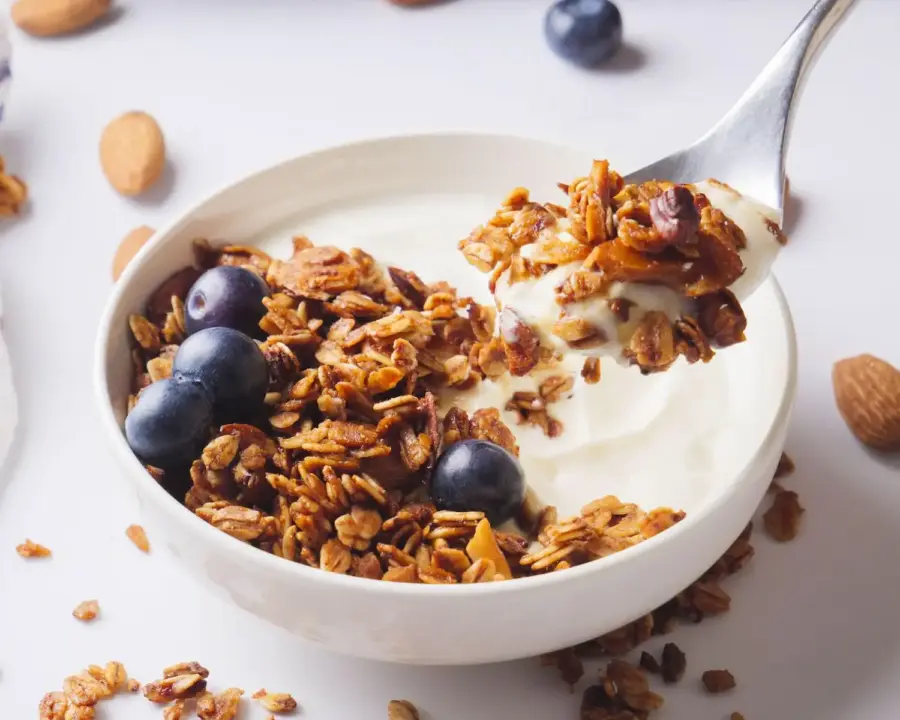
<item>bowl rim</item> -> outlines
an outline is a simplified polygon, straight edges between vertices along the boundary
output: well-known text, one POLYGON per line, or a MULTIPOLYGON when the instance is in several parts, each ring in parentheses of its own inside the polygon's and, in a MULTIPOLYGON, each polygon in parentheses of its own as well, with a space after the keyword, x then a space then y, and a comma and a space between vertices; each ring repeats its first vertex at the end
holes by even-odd
POLYGON ((587 158, 593 154, 583 148, 519 134, 470 131, 391 134, 327 145, 254 170, 220 186, 186 208, 176 212, 137 253, 114 286, 106 302, 99 325, 94 347, 94 391, 103 427, 126 474, 171 522, 179 524, 199 543, 208 545, 218 553, 229 553, 240 564, 258 564, 263 571, 281 574, 287 582, 318 582, 337 590, 431 598, 452 594, 458 598, 465 596, 504 595, 531 589, 537 591, 598 573, 637 558, 639 554, 653 553, 663 544, 687 532, 730 500, 738 491, 751 470, 769 450, 780 429, 789 419, 797 389, 798 368, 796 331, 787 298, 773 273, 768 277, 786 332, 786 380, 781 400, 765 435, 754 452, 727 488, 699 510, 689 514, 675 526, 630 548, 603 558, 601 562, 589 562, 569 568, 563 573, 548 573, 511 582, 440 585, 380 582, 344 574, 327 572, 272 555, 219 531, 192 513, 155 481, 128 447, 108 393, 107 349, 112 331, 112 321, 132 278, 149 255, 154 254, 196 213, 209 203, 240 185, 292 164, 320 156, 385 143, 412 143, 438 140, 507 142, 512 141, 541 145, 564 152, 582 152, 587 158))

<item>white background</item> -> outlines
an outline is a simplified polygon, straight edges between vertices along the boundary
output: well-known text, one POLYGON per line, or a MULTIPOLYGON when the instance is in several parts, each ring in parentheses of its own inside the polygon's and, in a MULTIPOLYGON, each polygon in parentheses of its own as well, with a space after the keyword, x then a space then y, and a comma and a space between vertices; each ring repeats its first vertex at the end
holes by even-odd
MULTIPOLYGON (((219 185, 292 154, 362 136, 439 129, 509 131, 585 146, 599 155, 641 164, 689 143, 724 112, 801 17, 811 0, 620 0, 632 49, 606 72, 579 72, 551 56, 541 36, 545 0, 460 0, 431 10, 401 11, 380 0, 133 0, 115 22, 95 32, 63 40, 35 41, 15 31, 13 99, 0 133, 0 154, 30 185, 33 201, 25 218, 0 224, 0 277, 6 333, 23 413, 15 449, 0 481, 0 715, 11 720, 34 718, 39 697, 85 664, 119 658, 139 680, 152 680, 166 663, 195 658, 211 668, 214 685, 291 691, 310 720, 383 718, 390 697, 409 697, 434 720, 482 719, 564 720, 577 717, 578 698, 534 660, 482 668, 407 668, 345 659, 305 649, 297 640, 209 597, 162 549, 143 557, 123 538, 124 527, 141 519, 98 430, 90 385, 93 335, 110 285, 110 262, 121 235, 138 224, 157 225, 219 185), (154 113, 165 131, 173 172, 147 200, 124 201, 105 184, 97 160, 98 136, 107 120, 130 108, 154 113), (24 562, 12 548, 28 535, 54 549, 50 562, 24 562), (69 614, 85 598, 99 598, 103 617, 88 626, 69 614)), ((776 268, 794 311, 800 342, 800 390, 788 446, 799 470, 789 481, 807 509, 800 539, 780 547, 758 536, 758 556, 744 574, 728 582, 734 611, 676 634, 689 659, 686 680, 667 696, 660 720, 723 718, 738 709, 750 720, 896 718, 900 695, 900 483, 896 465, 868 454, 851 439, 834 408, 829 378, 833 360, 868 351, 900 364, 898 321, 900 110, 895 74, 900 66, 900 1, 862 0, 817 65, 797 116, 789 162, 793 199, 786 222, 794 237, 776 268), (697 677, 712 666, 732 669, 740 687, 728 697, 704 698, 697 677)), ((122 698, 107 706, 102 717, 155 718, 161 715, 141 698, 122 698)), ((567 608, 547 608, 545 623, 567 608)), ((254 706, 245 717, 265 716, 254 706)))

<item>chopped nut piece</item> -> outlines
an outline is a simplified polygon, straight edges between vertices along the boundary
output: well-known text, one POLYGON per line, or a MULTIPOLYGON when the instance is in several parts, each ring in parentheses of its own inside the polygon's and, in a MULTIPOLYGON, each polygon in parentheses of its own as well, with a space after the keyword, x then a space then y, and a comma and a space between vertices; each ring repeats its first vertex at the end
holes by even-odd
POLYGON ((100 608, 97 600, 88 600, 80 603, 73 611, 73 616, 78 619, 84 621, 90 621, 96 618, 99 613, 100 608))
POLYGON ((52 553, 49 548, 34 542, 30 539, 26 539, 25 542, 16 546, 16 551, 18 555, 24 558, 43 558, 50 557, 52 553))
POLYGON ((686 669, 686 656, 676 644, 672 643, 667 643, 663 649, 662 655, 661 672, 663 679, 666 684, 673 684, 679 682, 683 676, 686 669))
POLYGON ((419 714, 415 706, 410 702, 406 700, 391 700, 388 704, 387 716, 389 720, 419 720, 419 714))
POLYGON ((779 542, 786 542, 794 539, 799 531, 799 525, 804 509, 800 506, 796 492, 782 490, 776 494, 771 506, 763 515, 764 525, 769 536, 779 542))
POLYGON ((145 531, 143 527, 136 524, 131 524, 126 530, 126 535, 138 549, 145 553, 150 552, 150 545, 145 531))
POLYGON ((734 676, 727 670, 708 670, 702 673, 702 683, 707 692, 711 694, 719 694, 731 690, 737 685, 734 676))

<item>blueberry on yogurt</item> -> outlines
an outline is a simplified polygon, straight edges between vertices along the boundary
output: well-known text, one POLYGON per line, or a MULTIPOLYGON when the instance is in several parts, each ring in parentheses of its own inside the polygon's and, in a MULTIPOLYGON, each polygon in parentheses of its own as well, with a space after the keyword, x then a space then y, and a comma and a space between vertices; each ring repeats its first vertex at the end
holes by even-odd
POLYGON ((228 327, 242 332, 252 337, 259 334, 259 322, 267 310, 261 302, 269 293, 268 286, 258 274, 241 267, 223 265, 208 270, 199 277, 191 288, 185 300, 185 326, 188 335, 213 327, 228 327))
POLYGON ((125 434, 129 446, 142 462, 165 470, 183 468, 197 458, 208 439, 213 419, 212 405, 206 392, 201 386, 173 378, 168 378, 153 383, 142 391, 136 404, 125 420, 125 434))
POLYGON ((496 444, 481 439, 470 439, 452 444, 438 459, 431 478, 431 495, 438 509, 457 511, 483 511, 494 527, 512 518, 521 506, 525 496, 525 484, 524 471, 515 456, 496 444))
POLYGON ((268 385, 268 366, 260 348, 254 340, 239 331, 225 327, 213 327, 201 330, 189 336, 180 346, 173 361, 173 372, 176 377, 193 382, 204 388, 212 403, 217 422, 235 422, 252 417, 261 408, 268 385))
POLYGON ((620 11, 610 0, 559 0, 551 6, 545 17, 544 28, 545 36, 550 46, 556 54, 579 66, 590 68, 598 66, 615 54, 621 46, 623 26, 620 11))

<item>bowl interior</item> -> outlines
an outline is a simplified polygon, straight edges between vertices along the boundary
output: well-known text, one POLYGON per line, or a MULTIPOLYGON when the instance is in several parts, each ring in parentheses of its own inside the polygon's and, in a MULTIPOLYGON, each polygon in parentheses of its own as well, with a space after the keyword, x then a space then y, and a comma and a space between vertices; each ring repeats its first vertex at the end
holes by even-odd
MULTIPOLYGON (((582 151, 515 137, 472 135, 435 135, 387 139, 344 146, 295 159, 247 178, 205 200, 162 231, 139 253, 118 283, 101 326, 98 351, 100 381, 117 424, 123 423, 131 376, 127 315, 141 311, 150 292, 176 269, 191 263, 191 241, 203 237, 216 244, 256 245, 276 256, 288 256, 292 234, 308 235, 315 244, 333 244, 346 249, 356 246, 373 253, 380 262, 413 270, 427 282, 447 279, 463 293, 487 302, 486 277, 469 266, 456 249, 457 241, 490 217, 507 192, 518 185, 530 188, 534 200, 565 202, 555 182, 567 182, 587 172, 592 158, 582 151)), ((522 446, 543 443, 542 455, 525 466, 532 484, 541 476, 540 496, 566 514, 601 495, 612 494, 647 507, 669 505, 694 513, 713 502, 738 481, 768 434, 792 385, 793 333, 786 307, 773 279, 768 281, 744 304, 748 317, 748 341, 723 353, 707 366, 679 364, 666 373, 648 377, 605 361, 598 394, 574 397, 572 402, 601 403, 610 422, 570 427, 551 449, 537 428, 515 428, 522 446), (608 433, 599 473, 595 455, 582 452, 584 445, 608 433), (554 477, 555 458, 565 455, 571 469, 564 476, 554 477)))

